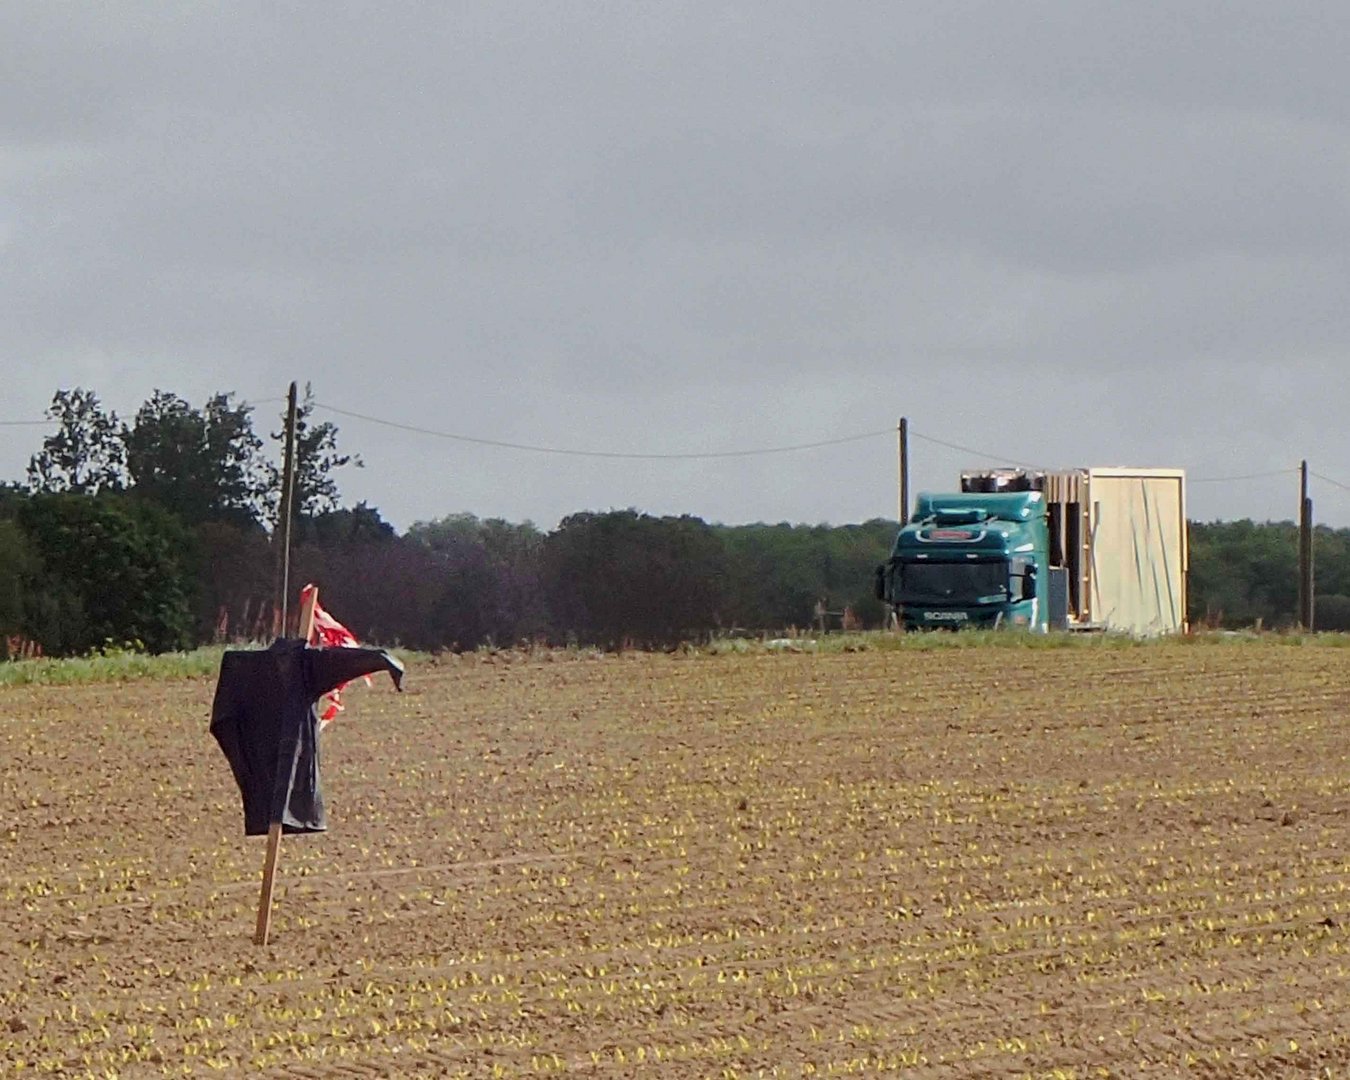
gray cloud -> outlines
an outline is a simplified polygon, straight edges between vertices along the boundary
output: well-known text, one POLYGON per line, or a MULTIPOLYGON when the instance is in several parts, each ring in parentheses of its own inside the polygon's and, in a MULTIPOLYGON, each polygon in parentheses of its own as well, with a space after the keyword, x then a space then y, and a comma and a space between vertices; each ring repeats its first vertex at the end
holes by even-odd
MULTIPOLYGON (((770 4, 755 10, 696 4, 475 7, 15 5, 0 9, 0 35, 16 46, 0 75, 0 343, 10 361, 4 419, 37 416, 57 386, 88 384, 126 415, 157 386, 200 400, 216 388, 272 398, 293 378, 312 380, 322 401, 412 424, 540 445, 659 451, 777 445, 887 427, 907 412, 917 431, 1044 464, 1179 463, 1201 478, 1292 467, 1301 456, 1350 481, 1350 442, 1338 413, 1347 393, 1350 141, 1349 12, 1324 4, 770 4)), ((621 463, 541 456, 438 441, 339 418, 345 441, 369 463, 343 485, 403 523, 461 509, 549 523, 573 509, 628 505, 726 519, 852 520, 894 512, 894 449, 887 438, 783 457, 692 463, 621 463)), ((1292 480, 1194 486, 1199 516, 1290 516, 1292 480)), ((945 485, 970 456, 919 443, 918 482, 945 485)), ((0 474, 19 476, 39 433, 0 428, 0 474)), ((1350 524, 1350 498, 1330 489, 1318 503, 1327 519, 1350 524)))

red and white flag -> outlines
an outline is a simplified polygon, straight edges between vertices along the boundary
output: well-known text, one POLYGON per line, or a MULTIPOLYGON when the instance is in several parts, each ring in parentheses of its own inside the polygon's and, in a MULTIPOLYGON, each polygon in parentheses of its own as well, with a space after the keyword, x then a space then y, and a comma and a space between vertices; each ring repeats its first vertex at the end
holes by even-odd
MULTIPOLYGON (((315 597, 313 601, 313 626, 310 641, 324 647, 360 647, 360 642, 349 630, 322 607, 315 597)), ((321 728, 331 722, 344 707, 341 702, 341 692, 348 684, 344 683, 326 695, 329 703, 320 716, 321 728)), ((308 583, 300 593, 302 609, 312 594, 317 593, 317 586, 308 583)), ((363 679, 367 685, 373 685, 370 676, 366 675, 363 679)))

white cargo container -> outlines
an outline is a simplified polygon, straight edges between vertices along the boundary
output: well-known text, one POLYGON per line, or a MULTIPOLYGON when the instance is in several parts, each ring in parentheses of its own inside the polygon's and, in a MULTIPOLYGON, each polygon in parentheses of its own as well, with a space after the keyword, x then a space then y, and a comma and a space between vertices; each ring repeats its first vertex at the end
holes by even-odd
POLYGON ((1187 626, 1187 584, 1189 565, 1184 469, 1111 467, 1078 469, 1044 473, 1050 533, 1050 566, 1067 568, 1067 627, 1074 629, 1100 629, 1148 636, 1184 631, 1187 626))

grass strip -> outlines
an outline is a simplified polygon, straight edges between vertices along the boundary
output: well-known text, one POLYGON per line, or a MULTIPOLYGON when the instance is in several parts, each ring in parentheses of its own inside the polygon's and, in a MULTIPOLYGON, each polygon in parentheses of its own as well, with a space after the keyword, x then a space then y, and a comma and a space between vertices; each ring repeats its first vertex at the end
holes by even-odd
MULTIPOLYGON (((1153 638, 1137 638, 1120 634, 1061 633, 1039 634, 1008 630, 992 631, 938 631, 902 634, 882 631, 771 638, 715 638, 705 643, 683 645, 679 651, 708 656, 757 655, 783 651, 821 653, 957 650, 964 649, 1132 649, 1179 645, 1201 647, 1287 646, 1350 647, 1350 633, 1201 632, 1153 638)), ((27 659, 0 662, 0 688, 41 685, 56 686, 215 676, 226 648, 265 647, 258 645, 205 646, 191 651, 153 655, 127 650, 111 650, 84 657, 27 659)), ((485 648, 463 655, 466 660, 478 655, 500 655, 525 660, 549 653, 548 659, 599 658, 604 650, 531 646, 513 649, 485 648)), ((431 655, 398 650, 397 655, 406 661, 442 662, 431 655)))

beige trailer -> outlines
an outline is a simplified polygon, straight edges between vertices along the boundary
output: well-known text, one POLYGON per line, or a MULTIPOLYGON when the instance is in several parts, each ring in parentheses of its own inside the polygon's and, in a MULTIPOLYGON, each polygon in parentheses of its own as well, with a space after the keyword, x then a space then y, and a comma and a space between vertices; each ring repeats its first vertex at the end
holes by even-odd
POLYGON ((1050 565, 1067 569, 1067 626, 1072 629, 1107 630, 1149 636, 1184 631, 1187 627, 1187 584, 1189 565, 1184 469, 1088 468, 1044 473, 1050 532, 1050 565))

